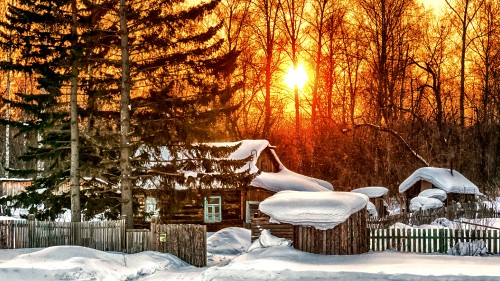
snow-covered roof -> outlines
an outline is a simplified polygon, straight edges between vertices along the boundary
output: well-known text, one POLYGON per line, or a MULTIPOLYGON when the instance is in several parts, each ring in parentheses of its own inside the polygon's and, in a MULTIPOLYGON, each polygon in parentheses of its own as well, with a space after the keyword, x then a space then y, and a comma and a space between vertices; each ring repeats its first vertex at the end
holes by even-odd
MULTIPOLYGON (((324 191, 333 190, 333 186, 329 183, 323 180, 318 179, 299 174, 289 170, 282 164, 273 149, 269 150, 273 155, 279 166, 279 171, 275 173, 269 172, 261 172, 251 181, 250 186, 263 188, 270 191, 277 192, 284 190, 309 191, 324 191)), ((260 170, 257 166, 257 161, 260 154, 268 147, 273 148, 267 140, 243 140, 236 142, 228 142, 208 143, 204 144, 219 147, 240 146, 228 156, 227 159, 234 160, 241 160, 253 156, 250 161, 235 172, 241 172, 248 169, 251 174, 255 174, 260 170)), ((163 160, 168 160, 172 159, 170 152, 167 147, 161 147, 158 157, 163 160)), ((148 187, 153 187, 159 185, 159 179, 147 179, 142 185, 148 187)), ((197 173, 194 171, 180 171, 186 179, 191 176, 196 177, 197 173)), ((188 188, 180 184, 176 184, 176 189, 180 190, 188 188)))
POLYGON ((418 169, 399 185, 399 192, 403 193, 420 180, 424 180, 432 183, 435 187, 443 190, 448 193, 474 194, 479 195, 480 193, 478 187, 466 178, 456 170, 450 171, 450 169, 433 167, 423 167, 418 169))
POLYGON ((0 182, 27 182, 32 181, 32 179, 24 178, 0 178, 0 182))
POLYGON ((285 190, 304 191, 330 191, 334 188, 330 184, 325 181, 305 176, 294 172, 287 169, 288 168, 283 167, 280 171, 276 173, 268 172, 263 172, 261 173, 251 181, 250 185, 255 187, 259 187, 270 191, 277 192, 285 190))
POLYGON ((318 192, 293 191, 287 190, 279 192, 268 198, 259 204, 259 210, 264 213, 270 216, 270 222, 277 223, 286 223, 294 225, 307 226, 311 226, 321 230, 331 229, 347 220, 348 217, 366 207, 369 200, 366 195, 357 193, 328 191, 318 192))
POLYGON ((427 189, 422 191, 418 196, 419 197, 435 198, 441 200, 439 201, 443 201, 446 200, 447 196, 447 193, 443 190, 435 188, 430 188, 432 189, 427 189))
POLYGON ((426 210, 431 209, 441 208, 443 206, 443 202, 438 199, 434 198, 420 197, 415 197, 411 199, 409 209, 410 207, 410 211, 426 210))
POLYGON ((388 189, 384 187, 376 186, 371 186, 367 187, 364 187, 351 190, 351 192, 360 193, 367 195, 370 198, 374 198, 381 197, 387 194, 388 193, 388 189))
MULTIPOLYGON (((243 140, 235 142, 221 142, 203 143, 203 145, 211 146, 216 147, 234 147, 238 145, 240 146, 227 157, 228 160, 239 160, 244 159, 254 154, 257 157, 253 157, 243 168, 245 170, 249 168, 251 173, 254 173, 258 171, 258 169, 256 165, 258 156, 262 153, 263 150, 270 146, 269 141, 265 140, 243 140)), ((173 157, 168 147, 164 146, 165 147, 159 147, 159 155, 150 158, 150 164, 154 164, 158 159, 162 161, 166 161, 173 160, 173 157)), ((184 153, 179 150, 177 158, 181 159, 185 159, 191 157, 188 153, 184 153)), ((141 147, 136 154, 140 154, 141 152, 146 151, 149 153, 153 153, 155 152, 145 147, 141 147)))

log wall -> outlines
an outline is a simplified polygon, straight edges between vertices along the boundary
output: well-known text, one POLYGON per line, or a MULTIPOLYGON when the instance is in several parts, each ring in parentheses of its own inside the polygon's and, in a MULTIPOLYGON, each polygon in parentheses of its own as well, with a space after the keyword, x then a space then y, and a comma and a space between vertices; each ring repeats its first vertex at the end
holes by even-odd
POLYGON ((259 237, 260 233, 263 229, 268 229, 274 236, 288 239, 293 241, 294 248, 302 251, 319 254, 344 255, 361 254, 369 251, 369 233, 366 222, 366 210, 364 209, 352 215, 344 222, 331 229, 325 230, 318 230, 313 227, 295 226, 288 224, 275 224, 269 222, 269 217, 264 215, 253 219, 251 231, 253 241, 259 237))

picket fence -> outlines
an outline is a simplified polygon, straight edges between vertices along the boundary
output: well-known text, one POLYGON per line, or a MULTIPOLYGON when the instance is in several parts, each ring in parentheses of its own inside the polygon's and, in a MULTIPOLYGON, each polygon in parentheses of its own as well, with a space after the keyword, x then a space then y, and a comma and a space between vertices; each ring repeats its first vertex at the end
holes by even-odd
POLYGON ((442 229, 370 229, 370 248, 374 251, 383 251, 389 249, 405 252, 432 253, 446 253, 449 249, 459 242, 470 242, 476 240, 483 240, 485 243, 489 252, 495 254, 500 254, 500 230, 495 229, 486 230, 442 229))
POLYGON ((206 265, 206 225, 170 225, 151 223, 151 229, 126 229, 125 220, 84 222, 64 222, 13 220, 6 221, 0 221, 0 249, 34 248, 67 245, 82 246, 104 251, 112 251, 134 253, 145 251, 156 251, 173 254, 192 265, 201 267, 206 265))

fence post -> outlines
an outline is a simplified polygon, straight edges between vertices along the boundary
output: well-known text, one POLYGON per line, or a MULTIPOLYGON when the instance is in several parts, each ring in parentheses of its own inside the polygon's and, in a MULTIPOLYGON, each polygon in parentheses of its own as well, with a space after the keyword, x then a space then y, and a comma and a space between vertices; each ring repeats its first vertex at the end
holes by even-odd
POLYGON ((124 215, 121 215, 120 220, 121 220, 121 224, 123 229, 121 234, 122 238, 121 240, 122 244, 121 246, 122 248, 122 252, 127 252, 127 235, 126 218, 128 216, 124 215))
POLYGON ((150 228, 151 228, 150 233, 150 249, 148 250, 154 251, 158 251, 158 245, 159 241, 158 241, 157 237, 159 237, 156 232, 157 232, 157 226, 156 228, 158 217, 156 216, 152 216, 150 228))
POLYGON ((36 228, 35 223, 36 223, 34 214, 29 214, 28 217, 28 246, 29 248, 33 248, 38 247, 37 245, 35 246, 36 228))

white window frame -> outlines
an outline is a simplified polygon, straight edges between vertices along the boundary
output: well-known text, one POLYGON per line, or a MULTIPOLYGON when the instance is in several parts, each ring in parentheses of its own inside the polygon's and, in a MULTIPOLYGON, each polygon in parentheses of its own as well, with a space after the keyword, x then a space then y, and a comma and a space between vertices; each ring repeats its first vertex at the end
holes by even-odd
POLYGON ((209 196, 204 198, 204 222, 207 223, 217 223, 222 221, 222 203, 221 196, 209 196), (213 203, 213 200, 215 200, 215 203, 213 203))
POLYGON ((251 223, 251 220, 253 216, 253 214, 250 214, 250 204, 256 204, 258 205, 262 202, 260 201, 246 201, 246 206, 245 210, 246 214, 245 218, 246 223, 251 223))
POLYGON ((147 197, 145 203, 145 220, 147 221, 151 221, 151 217, 158 214, 157 206, 157 202, 155 198, 153 197, 147 197))

